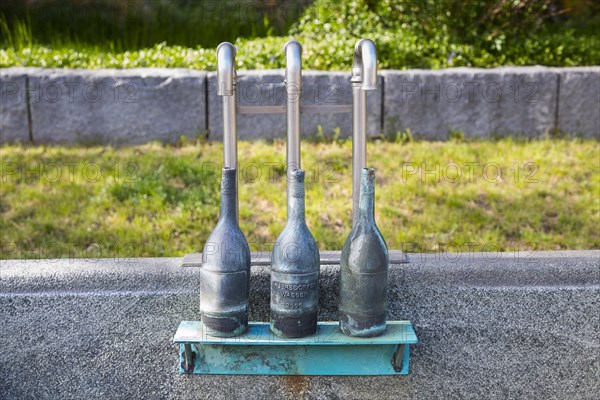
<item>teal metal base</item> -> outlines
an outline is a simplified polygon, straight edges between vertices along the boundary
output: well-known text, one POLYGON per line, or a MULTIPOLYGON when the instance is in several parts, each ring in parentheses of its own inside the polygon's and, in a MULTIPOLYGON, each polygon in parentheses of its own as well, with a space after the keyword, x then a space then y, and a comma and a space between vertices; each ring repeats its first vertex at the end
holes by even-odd
POLYGON ((357 338, 344 335, 339 329, 337 322, 319 322, 316 335, 297 339, 280 338, 271 332, 268 323, 256 322, 250 323, 246 334, 233 338, 220 338, 207 335, 204 331, 200 321, 182 321, 172 341, 180 346, 180 373, 207 374, 287 375, 400 375, 409 373, 409 345, 419 342, 410 321, 388 321, 386 331, 383 335, 372 338, 357 338))

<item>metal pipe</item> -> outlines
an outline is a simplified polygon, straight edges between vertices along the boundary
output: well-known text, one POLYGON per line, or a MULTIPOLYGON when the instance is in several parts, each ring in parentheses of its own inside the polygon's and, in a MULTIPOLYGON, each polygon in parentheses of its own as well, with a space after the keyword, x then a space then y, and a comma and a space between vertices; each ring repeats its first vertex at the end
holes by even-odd
POLYGON ((301 59, 302 51, 302 46, 298 41, 290 40, 284 46, 284 50, 286 57, 286 68, 285 77, 287 125, 287 145, 286 153, 287 173, 287 203, 289 204, 291 173, 295 170, 301 168, 300 149, 300 103, 302 88, 302 63, 301 59))
POLYGON ((359 202, 361 171, 366 165, 366 92, 361 88, 360 84, 353 83, 352 92, 353 96, 352 127, 353 131, 352 148, 352 174, 353 178, 352 187, 353 204, 352 207, 352 222, 354 227, 358 219, 359 202))
MULTIPOLYGON (((225 168, 238 168, 237 163, 237 131, 236 108, 236 95, 237 75, 235 67, 235 61, 236 49, 232 43, 224 42, 217 47, 217 95, 222 97, 223 138, 223 160, 225 168)), ((236 218, 239 216, 236 204, 236 218)), ((237 180, 236 182, 236 192, 237 190, 237 180)))
POLYGON ((352 84, 353 100, 352 112, 353 120, 352 126, 353 130, 353 199, 353 226, 357 223, 358 217, 360 185, 362 169, 366 167, 366 125, 367 121, 366 108, 366 91, 377 90, 377 84, 376 48, 374 43, 369 39, 362 38, 355 45, 351 80, 352 84))
POLYGON ((223 112, 223 127, 224 149, 224 167, 231 168, 237 168, 237 132, 235 106, 236 108, 236 89, 237 79, 235 67, 235 60, 236 50, 232 43, 224 42, 217 47, 217 95, 222 96, 223 112))

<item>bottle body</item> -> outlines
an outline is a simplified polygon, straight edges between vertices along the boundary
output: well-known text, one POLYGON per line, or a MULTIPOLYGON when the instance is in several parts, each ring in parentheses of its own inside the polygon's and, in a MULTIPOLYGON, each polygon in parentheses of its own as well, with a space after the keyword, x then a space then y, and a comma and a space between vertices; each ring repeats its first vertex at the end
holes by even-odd
POLYGON ((342 332, 350 336, 363 337, 377 336, 383 333, 386 327, 386 302, 388 286, 389 253, 385 242, 375 223, 374 214, 374 169, 363 168, 361 178, 361 185, 359 205, 358 220, 344 244, 340 261, 340 327, 342 332))
POLYGON ((237 220, 237 172, 235 168, 223 168, 221 188, 221 210, 218 223, 213 231, 209 236, 204 247, 201 271, 200 305, 201 319, 206 333, 212 336, 229 337, 240 335, 246 331, 248 323, 250 262, 250 250, 246 239, 239 227, 237 220))
POLYGON ((271 273, 271 331, 279 336, 292 338, 308 336, 316 333, 317 321, 320 259, 318 247, 306 224, 304 216, 304 171, 299 169, 291 173, 290 191, 288 209, 288 221, 283 231, 279 236, 273 249, 271 273))

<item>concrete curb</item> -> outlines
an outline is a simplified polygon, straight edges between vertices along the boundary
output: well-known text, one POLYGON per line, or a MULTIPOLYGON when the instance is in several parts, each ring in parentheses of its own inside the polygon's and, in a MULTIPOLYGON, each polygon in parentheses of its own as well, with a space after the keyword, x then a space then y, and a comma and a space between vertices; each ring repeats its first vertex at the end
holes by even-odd
POLYGON ((443 70, 382 71, 385 82, 384 102, 385 106, 384 131, 389 134, 401 131, 409 131, 416 137, 431 139, 446 139, 455 132, 463 133, 468 137, 540 136, 554 131, 555 113, 557 106, 557 73, 551 69, 543 67, 508 67, 489 69, 465 68, 454 68, 443 70))
MULTIPOLYGON (((409 255, 410 263, 390 267, 388 310, 390 319, 411 319, 421 342, 411 350, 411 374, 405 377, 285 377, 263 376, 186 376, 178 374, 178 353, 171 341, 180 320, 198 319, 198 270, 180 267, 181 258, 134 259, 14 260, 0 262, 0 392, 3 398, 126 398, 173 399, 291 398, 412 399, 482 398, 489 399, 595 399, 600 389, 599 372, 600 350, 600 251, 590 251, 409 255)), ((253 267, 251 281, 251 320, 268 321, 270 279, 268 267, 253 267)), ((337 320, 338 267, 321 267, 319 320, 337 320)))
MULTIPOLYGON (((0 73, 0 143, 79 144, 103 144, 126 145, 152 141, 173 142, 182 136, 193 138, 209 133, 210 140, 222 139, 221 107, 216 92, 216 74, 203 71, 158 68, 119 70, 85 70, 20 68, 4 68, 0 73)), ((471 137, 539 136, 557 133, 600 139, 600 67, 554 68, 536 67, 454 68, 442 70, 380 71, 378 91, 368 93, 368 135, 384 134, 393 137, 410 131, 413 136, 429 139, 445 139, 458 133, 471 137)), ((352 103, 350 72, 304 71, 302 104, 312 106, 343 105, 352 103)), ((240 105, 284 105, 283 70, 239 71, 238 99, 240 105)), ((240 115, 238 121, 239 137, 245 139, 285 137, 285 114, 240 115)), ((349 136, 351 132, 351 114, 303 114, 302 131, 304 136, 349 136)))
POLYGON ((2 71, 2 114, 11 114, 16 115, 7 123, 0 126, 3 142, 15 141, 17 131, 19 138, 23 136, 23 125, 27 121, 21 110, 28 108, 32 142, 36 144, 111 144, 116 145, 144 143, 150 141, 174 142, 181 136, 196 137, 207 132, 206 105, 206 72, 182 69, 76 70, 11 68, 2 71), (26 78, 25 85, 16 86, 16 77, 21 78, 24 74, 26 78), (29 90, 24 95, 21 89, 25 87, 29 90))
POLYGON ((556 123, 558 130, 564 132, 580 132, 587 136, 594 137, 598 137, 600 130, 600 67, 583 67, 581 68, 564 68, 556 70, 559 75, 559 88, 557 122, 556 123))

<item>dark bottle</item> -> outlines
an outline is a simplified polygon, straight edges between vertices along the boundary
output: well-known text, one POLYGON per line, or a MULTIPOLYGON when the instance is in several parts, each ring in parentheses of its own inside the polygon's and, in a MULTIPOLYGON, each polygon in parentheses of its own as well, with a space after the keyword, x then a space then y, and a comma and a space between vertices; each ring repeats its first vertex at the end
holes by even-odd
POLYGON ((203 250, 201 273, 200 304, 201 319, 206 333, 212 336, 229 337, 240 335, 246 331, 248 322, 250 259, 250 253, 247 241, 239 227, 237 219, 237 173, 235 168, 226 168, 222 171, 220 216, 217 225, 208 238, 203 250))
POLYGON ((305 208, 304 171, 296 168, 290 175, 288 205, 288 218, 286 226, 279 236, 273 249, 271 275, 271 331, 278 336, 293 338, 302 337, 315 334, 317 326, 317 317, 320 257, 317 245, 305 222, 305 208))
POLYGON ((374 217, 374 184, 375 170, 371 168, 362 168, 358 218, 343 247, 340 263, 340 327, 343 333, 350 336, 369 337, 380 335, 386 330, 386 305, 389 256, 386 244, 376 225, 374 217))

